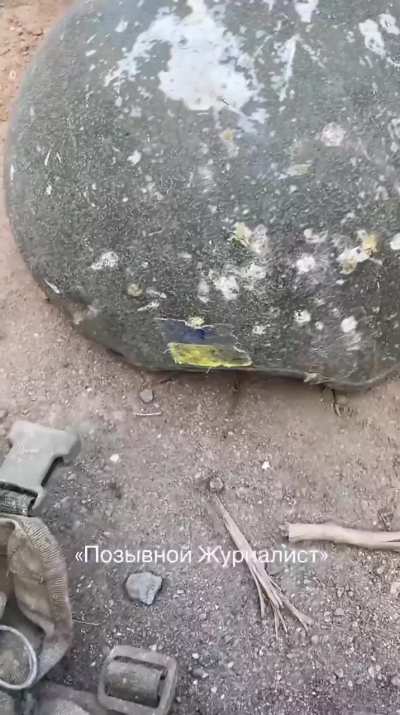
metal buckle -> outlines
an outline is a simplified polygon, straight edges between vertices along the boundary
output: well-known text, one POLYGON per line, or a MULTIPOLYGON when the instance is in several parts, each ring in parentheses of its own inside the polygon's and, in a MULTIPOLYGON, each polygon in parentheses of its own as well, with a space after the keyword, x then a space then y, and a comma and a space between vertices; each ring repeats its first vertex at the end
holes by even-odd
POLYGON ((107 709, 126 715, 168 715, 174 699, 177 680, 177 665, 175 659, 166 655, 129 646, 117 646, 111 650, 104 663, 100 675, 98 690, 98 702, 107 709), (162 685, 158 705, 154 707, 131 702, 108 695, 106 691, 108 667, 113 662, 118 660, 127 662, 133 665, 142 665, 162 672, 161 679, 162 685))

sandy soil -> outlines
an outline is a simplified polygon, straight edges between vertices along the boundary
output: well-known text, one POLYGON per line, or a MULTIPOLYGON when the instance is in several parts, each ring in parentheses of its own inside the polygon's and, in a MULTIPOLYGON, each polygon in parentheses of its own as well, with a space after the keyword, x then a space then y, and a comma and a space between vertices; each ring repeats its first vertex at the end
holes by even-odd
MULTIPOLYGON (((280 586, 315 622, 307 634, 288 616, 288 633, 275 637, 272 617, 261 623, 255 589, 244 565, 222 567, 221 563, 200 561, 202 550, 220 545, 227 552, 233 547, 212 509, 205 484, 211 475, 219 475, 225 483, 224 501, 256 549, 281 548, 283 524, 289 521, 333 520, 354 527, 400 529, 399 485, 400 457, 399 437, 400 387, 395 380, 364 395, 350 396, 339 417, 332 407, 332 393, 294 383, 230 375, 186 376, 153 376, 133 369, 78 335, 38 290, 16 250, 2 204, 0 210, 0 409, 9 412, 0 429, 0 455, 5 454, 7 429, 18 416, 60 427, 75 426, 82 434, 83 448, 79 461, 52 481, 43 515, 61 542, 68 560, 75 623, 75 647, 51 675, 55 681, 94 690, 100 666, 108 648, 118 643, 151 646, 178 657, 180 676, 174 715, 228 715, 400 714, 400 587, 399 556, 324 545, 328 558, 271 567, 280 586), (90 543, 109 549, 192 550, 192 562, 112 565, 76 562, 74 554, 90 543), (163 587, 154 605, 148 608, 128 601, 123 584, 129 572, 150 568, 164 578, 163 587), (155 401, 144 407, 138 394, 144 385, 153 386, 155 401), (161 416, 137 417, 141 411, 162 412, 161 416)), ((62 8, 58 0, 11 2, 0 3, 0 151, 4 145, 9 109, 30 56, 62 8)))

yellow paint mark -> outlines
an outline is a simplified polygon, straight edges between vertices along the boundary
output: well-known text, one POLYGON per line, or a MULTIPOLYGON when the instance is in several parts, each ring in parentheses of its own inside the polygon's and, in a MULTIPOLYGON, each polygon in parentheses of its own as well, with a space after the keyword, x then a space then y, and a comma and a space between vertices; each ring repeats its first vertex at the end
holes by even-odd
POLYGON ((362 240, 362 248, 370 257, 378 251, 378 241, 377 237, 375 233, 368 233, 362 240))
POLYGON ((190 316, 187 321, 187 325, 194 328, 199 328, 203 326, 205 321, 202 317, 198 316, 190 316))
POLYGON ((176 364, 186 366, 190 366, 209 369, 216 368, 235 368, 251 366, 252 361, 248 354, 244 351, 232 346, 214 345, 199 345, 179 343, 169 343, 168 347, 173 358, 176 364))
POLYGON ((227 128, 222 132, 221 136, 223 139, 224 140, 228 142, 233 142, 235 138, 235 133, 233 129, 227 128))
POLYGON ((355 270, 357 266, 359 261, 358 260, 355 256, 351 256, 344 258, 341 263, 342 267, 342 273, 346 274, 350 274, 355 270))

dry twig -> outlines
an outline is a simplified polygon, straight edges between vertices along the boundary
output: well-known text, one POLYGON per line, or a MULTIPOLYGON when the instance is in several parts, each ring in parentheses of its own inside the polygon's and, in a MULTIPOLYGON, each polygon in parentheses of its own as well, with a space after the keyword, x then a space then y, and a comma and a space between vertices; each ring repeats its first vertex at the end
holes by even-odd
POLYGON ((251 546, 239 528, 234 520, 226 509, 218 496, 214 495, 213 500, 234 543, 242 555, 248 567, 256 586, 259 598, 261 615, 263 620, 265 616, 265 598, 269 601, 274 615, 275 629, 277 635, 279 627, 281 623, 286 633, 287 629, 282 613, 284 607, 298 620, 305 629, 312 623, 312 619, 298 610, 285 595, 280 588, 267 572, 264 565, 257 559, 251 546))
POLYGON ((371 549, 400 551, 400 532, 390 532, 361 530, 342 527, 333 523, 326 523, 322 524, 288 524, 288 536, 290 542, 309 541, 327 541, 335 543, 341 543, 367 549, 371 549))

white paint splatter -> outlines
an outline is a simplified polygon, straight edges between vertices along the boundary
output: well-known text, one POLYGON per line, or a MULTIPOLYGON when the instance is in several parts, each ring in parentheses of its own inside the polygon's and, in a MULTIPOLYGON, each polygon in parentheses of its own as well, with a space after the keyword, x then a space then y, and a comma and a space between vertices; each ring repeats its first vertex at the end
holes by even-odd
POLYGON ((198 286, 197 295, 198 299, 203 303, 207 303, 209 300, 209 295, 210 289, 208 284, 206 280, 202 277, 199 282, 198 286))
POLYGON ((126 30, 128 26, 128 22, 125 20, 121 19, 115 29, 115 32, 120 33, 122 33, 126 30))
POLYGON ((112 251, 104 252, 91 266, 92 270, 99 271, 105 269, 112 269, 117 267, 119 262, 119 258, 117 254, 112 251))
POLYGON ((328 235, 328 231, 323 231, 320 233, 311 228, 306 228, 303 233, 305 239, 308 244, 315 245, 321 244, 325 242, 328 235))
POLYGON ((396 18, 392 15, 388 13, 384 13, 379 16, 379 22, 382 28, 388 33, 394 35, 400 35, 400 30, 397 25, 396 18))
POLYGON ((342 144, 345 137, 346 133, 345 129, 336 123, 333 122, 326 125, 323 129, 321 133, 321 140, 326 146, 333 147, 338 147, 342 144))
POLYGON ((357 328, 357 320, 353 317, 355 316, 350 316, 342 320, 341 325, 341 329, 345 334, 349 333, 353 331, 357 328))
POLYGON ((356 246, 356 247, 344 249, 338 256, 337 261, 343 267, 341 272, 347 274, 353 272, 358 264, 368 260, 372 255, 361 246, 356 246))
POLYGON ((313 256, 309 254, 303 254, 296 262, 296 266, 298 274, 304 274, 314 270, 316 266, 316 262, 313 256))
POLYGON ((221 275, 215 278, 213 282, 216 289, 217 290, 222 293, 223 297, 228 301, 231 301, 236 299, 239 293, 239 285, 237 279, 232 273, 228 275, 221 275))
POLYGON ((170 99, 183 102, 192 111, 203 111, 213 110, 215 115, 228 109, 236 114, 243 129, 248 131, 255 128, 254 123, 264 123, 266 119, 265 109, 259 106, 262 99, 262 87, 256 75, 254 59, 242 49, 243 40, 227 30, 221 21, 220 16, 213 8, 208 8, 204 0, 186 0, 191 12, 183 19, 166 8, 161 8, 151 25, 137 37, 132 48, 105 77, 105 86, 113 84, 118 93, 124 79, 133 80, 141 73, 143 61, 149 57, 157 43, 165 43, 171 48, 167 69, 159 72, 159 87, 170 99), (246 114, 243 109, 251 103, 254 107, 251 115, 246 114))
POLYGON ((367 20, 359 24, 360 31, 364 38, 365 46, 373 53, 379 57, 386 60, 387 63, 395 67, 400 67, 400 63, 394 61, 394 60, 387 56, 384 39, 380 30, 377 22, 371 19, 367 19, 367 20))
POLYGON ((320 0, 299 0, 294 3, 295 9, 299 16, 302 22, 307 23, 311 23, 313 14, 317 8, 320 0))
POLYGON ((311 316, 308 310, 303 310, 301 311, 296 311, 295 314, 295 319, 296 323, 300 325, 304 325, 308 324, 311 320, 311 316))
POLYGON ((142 155, 138 150, 136 150, 129 156, 128 156, 127 160, 134 165, 136 165, 141 161, 142 155))
POLYGON ((246 248, 259 256, 266 256, 270 250, 270 243, 266 227, 262 224, 257 225, 253 230, 249 226, 242 222, 236 222, 231 240, 246 248))
POLYGON ((151 297, 158 297, 161 299, 166 299, 167 297, 167 295, 163 292, 161 292, 155 289, 151 288, 147 288, 145 293, 151 297))
POLYGON ((253 326, 252 331, 253 335, 260 336, 264 335, 266 332, 266 326, 264 325, 257 324, 253 326))
POLYGON ((148 312, 155 309, 159 308, 160 303, 156 300, 154 300, 144 306, 141 307, 137 309, 137 312, 148 312))
POLYGON ((390 245, 391 249, 395 251, 400 250, 400 233, 398 233, 394 235, 390 242, 390 245))

